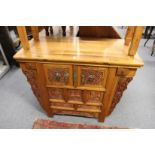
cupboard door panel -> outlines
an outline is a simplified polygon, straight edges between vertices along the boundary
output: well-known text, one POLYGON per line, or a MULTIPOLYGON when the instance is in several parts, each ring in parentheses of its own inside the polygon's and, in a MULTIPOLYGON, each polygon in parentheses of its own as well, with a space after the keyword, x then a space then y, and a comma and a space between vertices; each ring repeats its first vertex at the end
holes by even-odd
POLYGON ((106 78, 107 80, 108 69, 106 68, 90 67, 88 67, 78 66, 78 86, 81 87, 90 87, 95 88, 93 87, 98 88, 104 88, 105 90, 106 78))
POLYGON ((45 72, 46 80, 47 85, 57 86, 61 86, 65 87, 74 85, 73 84, 72 75, 72 67, 71 65, 67 65, 51 64, 44 64, 44 68, 45 72))

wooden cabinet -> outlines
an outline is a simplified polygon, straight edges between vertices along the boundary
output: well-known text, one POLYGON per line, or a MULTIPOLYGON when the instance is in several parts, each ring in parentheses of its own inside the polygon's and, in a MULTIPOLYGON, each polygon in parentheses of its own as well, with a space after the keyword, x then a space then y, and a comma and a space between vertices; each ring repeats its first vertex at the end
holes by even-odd
POLYGON ((47 112, 48 116, 52 116, 55 114, 61 114, 82 116, 98 118, 99 121, 104 121, 105 117, 111 113, 120 100, 124 91, 129 83, 135 75, 137 69, 143 65, 141 58, 136 54, 134 57, 127 54, 129 47, 124 44, 124 39, 108 39, 84 40, 77 37, 75 38, 40 38, 39 42, 32 40, 30 43, 30 49, 27 49, 27 45, 17 53, 14 57, 19 62, 23 72, 26 76, 28 81, 30 84, 34 94, 37 98, 44 110, 47 112))
POLYGON ((50 109, 49 115, 58 114, 78 115, 83 116, 91 117, 102 118, 101 121, 105 116, 106 110, 108 109, 107 115, 109 115, 119 101, 121 97, 123 92, 126 88, 128 83, 134 75, 137 70, 132 68, 127 68, 115 67, 109 68, 109 66, 97 66, 74 64, 60 63, 25 62, 21 62, 21 67, 23 71, 31 85, 33 91, 39 102, 42 102, 42 96, 47 95, 47 101, 46 108, 50 109), (112 98, 111 104, 107 109, 106 105, 109 99, 107 99, 109 91, 112 98), (39 89, 40 85, 44 87, 43 95, 39 89), (110 71, 113 70, 115 74, 111 75, 110 71), (41 74, 39 72, 40 69, 42 69, 41 74), (45 79, 44 81, 40 80, 39 76, 41 79, 45 79), (112 75, 114 77, 111 79, 112 75))

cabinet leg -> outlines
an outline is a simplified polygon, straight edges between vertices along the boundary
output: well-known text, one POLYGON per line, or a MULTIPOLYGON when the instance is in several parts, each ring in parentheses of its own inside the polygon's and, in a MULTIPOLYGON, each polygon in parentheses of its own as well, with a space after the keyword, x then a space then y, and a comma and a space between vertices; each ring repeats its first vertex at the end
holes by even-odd
POLYGON ((48 117, 53 117, 54 113, 53 115, 52 111, 48 112, 47 113, 48 117))
POLYGON ((100 122, 104 122, 105 118, 105 116, 99 115, 98 120, 100 122))

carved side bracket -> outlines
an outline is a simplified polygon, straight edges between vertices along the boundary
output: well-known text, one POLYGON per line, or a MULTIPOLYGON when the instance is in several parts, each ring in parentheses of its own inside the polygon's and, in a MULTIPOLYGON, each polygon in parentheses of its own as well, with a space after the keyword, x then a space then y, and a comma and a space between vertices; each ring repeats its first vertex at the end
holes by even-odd
POLYGON ((26 75, 27 79, 31 86, 32 90, 34 94, 37 98, 40 103, 40 96, 38 88, 37 79, 37 71, 35 70, 22 69, 24 74, 26 75))
POLYGON ((110 115, 111 113, 114 109, 115 107, 119 102, 123 94, 124 90, 128 89, 127 88, 128 83, 134 78, 131 77, 120 77, 118 83, 115 93, 113 99, 112 103, 109 113, 110 115))

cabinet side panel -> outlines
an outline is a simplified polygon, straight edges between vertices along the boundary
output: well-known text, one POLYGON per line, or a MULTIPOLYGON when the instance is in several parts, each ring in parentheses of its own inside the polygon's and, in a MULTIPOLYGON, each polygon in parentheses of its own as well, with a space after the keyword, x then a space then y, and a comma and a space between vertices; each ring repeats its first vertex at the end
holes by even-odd
POLYGON ((34 62, 32 63, 28 62, 26 63, 20 63, 20 66, 24 74, 26 75, 27 79, 27 80, 31 86, 31 88, 34 94, 38 100, 43 109, 47 112, 50 117, 51 114, 51 110, 50 108, 48 99, 46 90, 44 86, 44 75, 42 71, 41 65, 39 63, 39 65, 34 62))
POLYGON ((50 104, 49 100, 48 91, 46 87, 45 76, 43 65, 41 63, 37 63, 36 66, 37 66, 38 78, 38 85, 40 92, 41 96, 41 100, 43 109, 47 112, 48 116, 52 116, 52 109, 50 108, 50 104))
POLYGON ((123 94, 123 93, 127 88, 128 83, 132 80, 132 77, 120 77, 118 81, 118 82, 115 92, 112 102, 110 109, 108 113, 108 115, 111 114, 111 113, 114 109, 117 104, 117 102, 118 104, 120 100, 123 94))
POLYGON ((117 79, 116 74, 117 68, 109 68, 108 79, 107 77, 106 87, 106 91, 104 96, 102 110, 101 109, 101 114, 99 116, 99 121, 102 122, 103 122, 108 113, 109 110, 112 102, 113 96, 114 95, 118 80, 118 77, 117 79))

